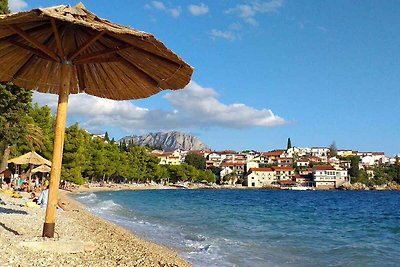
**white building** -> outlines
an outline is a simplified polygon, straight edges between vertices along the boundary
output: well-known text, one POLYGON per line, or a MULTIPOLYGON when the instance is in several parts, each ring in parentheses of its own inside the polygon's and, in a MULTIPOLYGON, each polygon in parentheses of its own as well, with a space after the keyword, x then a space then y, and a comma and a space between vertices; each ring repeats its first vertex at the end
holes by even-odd
POLYGON ((337 156, 340 156, 345 157, 357 155, 357 151, 349 150, 337 150, 337 156))
POLYGON ((253 168, 259 168, 259 163, 254 161, 248 161, 246 164, 246 169, 249 170, 253 168))
POLYGON ((248 188, 249 187, 261 188, 262 187, 271 185, 272 183, 276 183, 277 181, 276 177, 275 172, 272 168, 251 168, 249 171, 246 180, 248 188))
POLYGON ((317 165, 313 167, 313 181, 316 188, 326 189, 339 187, 345 183, 350 181, 347 172, 347 170, 337 169, 330 165, 317 165))
POLYGON ((327 162, 327 159, 330 152, 330 149, 325 147, 314 147, 312 148, 311 149, 311 155, 315 157, 321 158, 323 162, 327 162))
POLYGON ((224 177, 229 174, 233 173, 233 169, 229 167, 225 166, 227 167, 222 167, 221 171, 220 172, 220 178, 222 182, 223 178, 224 177))
POLYGON ((294 173, 294 171, 292 167, 275 167, 275 166, 271 168, 275 171, 275 173, 277 180, 292 180, 294 173))
POLYGON ((299 159, 298 161, 297 159, 296 165, 299 167, 308 167, 309 165, 309 160, 307 159, 299 159))

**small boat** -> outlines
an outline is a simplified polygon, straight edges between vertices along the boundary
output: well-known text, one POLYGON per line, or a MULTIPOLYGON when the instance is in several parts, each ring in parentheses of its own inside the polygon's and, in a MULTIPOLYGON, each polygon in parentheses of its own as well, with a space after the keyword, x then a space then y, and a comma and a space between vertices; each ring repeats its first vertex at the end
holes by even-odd
POLYGON ((290 187, 289 190, 303 191, 308 190, 313 190, 313 188, 311 187, 297 185, 297 186, 290 187))
POLYGON ((178 188, 186 189, 190 189, 187 183, 176 183, 172 185, 178 188))

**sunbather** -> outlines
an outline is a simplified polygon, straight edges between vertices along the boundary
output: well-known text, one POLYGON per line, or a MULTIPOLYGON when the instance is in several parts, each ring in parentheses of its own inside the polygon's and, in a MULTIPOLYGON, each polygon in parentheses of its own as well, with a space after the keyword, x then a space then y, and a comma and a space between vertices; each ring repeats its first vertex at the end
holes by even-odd
POLYGON ((42 207, 40 208, 45 208, 47 207, 48 199, 48 192, 49 194, 48 185, 47 187, 46 185, 45 190, 42 191, 39 197, 37 203, 42 207))

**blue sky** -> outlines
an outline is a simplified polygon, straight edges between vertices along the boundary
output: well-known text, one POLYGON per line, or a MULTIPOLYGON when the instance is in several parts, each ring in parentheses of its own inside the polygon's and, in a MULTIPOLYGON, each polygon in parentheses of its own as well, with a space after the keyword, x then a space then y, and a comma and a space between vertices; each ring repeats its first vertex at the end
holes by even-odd
MULTIPOLYGON (((71 97, 68 123, 76 121, 93 132, 107 131, 116 139, 129 134, 138 134, 150 131, 173 129, 192 133, 214 149, 254 149, 263 151, 285 147, 288 136, 294 146, 329 146, 334 140, 339 148, 363 151, 384 151, 389 155, 400 154, 400 52, 400 1, 351 1, 347 0, 327 1, 276 0, 264 1, 105 1, 84 1, 85 6, 100 17, 153 34, 195 68, 192 82, 186 89, 176 93, 164 92, 150 98, 131 102, 116 102, 84 96, 71 97), (99 108, 104 110, 100 117, 95 115, 99 108), (93 108, 82 108, 82 102, 93 108)), ((63 4, 58 1, 13 0, 9 3, 14 11, 63 4)), ((35 93, 35 98, 39 103, 54 106, 56 99, 35 93)))

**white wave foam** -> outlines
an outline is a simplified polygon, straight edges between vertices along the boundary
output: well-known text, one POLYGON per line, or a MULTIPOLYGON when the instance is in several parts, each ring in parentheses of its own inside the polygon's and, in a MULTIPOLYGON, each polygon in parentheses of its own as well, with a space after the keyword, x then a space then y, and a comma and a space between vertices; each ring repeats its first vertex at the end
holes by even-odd
POLYGON ((97 196, 93 193, 89 193, 91 194, 85 194, 81 196, 77 197, 78 200, 83 202, 86 203, 93 203, 97 201, 98 201, 98 200, 97 196))
POLYGON ((117 210, 121 209, 121 207, 118 203, 117 205, 113 200, 106 200, 101 202, 100 202, 97 204, 96 205, 99 209, 104 211, 111 210, 117 210))

